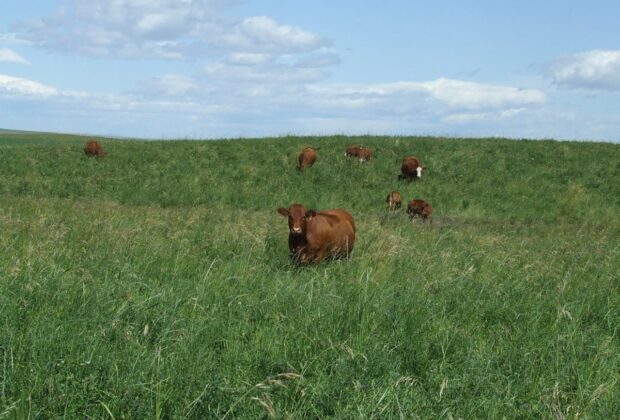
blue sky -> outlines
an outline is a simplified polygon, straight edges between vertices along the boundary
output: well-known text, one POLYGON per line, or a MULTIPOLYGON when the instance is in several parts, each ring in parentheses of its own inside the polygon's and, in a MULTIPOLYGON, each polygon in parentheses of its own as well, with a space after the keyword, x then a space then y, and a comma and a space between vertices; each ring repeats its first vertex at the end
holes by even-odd
POLYGON ((159 138, 202 138, 299 134, 392 134, 470 136, 620 141, 620 1, 448 1, 444 2, 317 0, 311 2, 220 0, 11 0, 2 3, 0 17, 0 128, 159 138))

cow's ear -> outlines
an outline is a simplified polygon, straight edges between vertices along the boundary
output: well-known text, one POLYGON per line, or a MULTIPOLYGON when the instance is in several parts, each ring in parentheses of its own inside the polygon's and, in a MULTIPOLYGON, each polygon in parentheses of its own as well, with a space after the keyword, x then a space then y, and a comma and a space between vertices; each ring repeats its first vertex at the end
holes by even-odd
POLYGON ((277 212, 281 215, 285 217, 288 217, 289 215, 289 211, 286 209, 282 207, 281 207, 277 209, 277 212))
POLYGON ((424 164, 422 167, 423 170, 426 170, 427 168, 424 164))
POLYGON ((308 219, 316 216, 316 211, 312 210, 308 210, 305 214, 306 218, 308 218, 308 219))

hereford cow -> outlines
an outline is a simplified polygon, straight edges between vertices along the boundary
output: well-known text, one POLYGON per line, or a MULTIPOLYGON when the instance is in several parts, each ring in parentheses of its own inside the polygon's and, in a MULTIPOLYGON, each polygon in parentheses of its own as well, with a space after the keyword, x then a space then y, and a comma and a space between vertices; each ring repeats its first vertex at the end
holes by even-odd
POLYGON ((372 153, 371 149, 364 147, 360 147, 358 151, 358 155, 357 156, 360 162, 368 161, 372 158, 372 153))
POLYGON ((402 162, 401 169, 402 174, 401 177, 407 179, 414 179, 421 178, 423 170, 426 170, 426 166, 422 165, 420 161, 417 157, 409 156, 404 158, 402 162))
POLYGON ((423 222, 428 219, 432 224, 432 208, 431 204, 419 199, 416 199, 409 201, 407 211, 407 212, 412 220, 417 214, 422 217, 423 222))
POLYGON ((401 207, 402 202, 402 198, 401 194, 397 191, 393 191, 387 195, 386 203, 388 203, 388 209, 390 210, 394 210, 401 207))
POLYGON ((349 257, 355 241, 355 225, 351 214, 342 209, 327 210, 318 212, 313 210, 307 211, 302 204, 293 204, 287 209, 278 207, 277 212, 288 219, 289 231, 289 249, 292 260, 296 263, 304 264, 314 262, 319 262, 326 258, 334 258, 349 257))
POLYGON ((100 143, 95 140, 89 140, 86 144, 84 148, 84 153, 88 156, 106 157, 106 153, 103 149, 100 143))
POLYGON ((297 170, 301 172, 306 167, 311 167, 317 159, 316 148, 306 147, 300 153, 298 157, 298 163, 297 170))
POLYGON ((351 156, 357 157, 359 153, 360 146, 356 145, 350 145, 346 147, 345 156, 348 157, 353 157, 351 156))

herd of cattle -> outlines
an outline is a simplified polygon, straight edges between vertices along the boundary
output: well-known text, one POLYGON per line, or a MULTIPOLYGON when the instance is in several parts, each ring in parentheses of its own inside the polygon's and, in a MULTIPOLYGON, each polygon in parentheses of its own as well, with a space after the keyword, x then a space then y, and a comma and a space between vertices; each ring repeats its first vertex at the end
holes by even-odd
MULTIPOLYGON (((301 204, 293 204, 287 208, 280 207, 276 211, 281 215, 288 218, 289 234, 288 238, 290 255, 294 263, 301 264, 319 262, 327 258, 349 258, 354 245, 356 228, 352 215, 344 209, 337 209, 320 211, 308 210, 301 204)), ((421 178, 423 172, 426 168, 416 156, 406 156, 402 162, 400 179, 413 180, 421 178)), ((412 219, 416 216, 420 216, 423 221, 429 220, 432 224, 432 205, 420 199, 414 199, 408 202, 407 212, 412 219)), ((299 153, 297 169, 300 173, 306 168, 311 167, 316 161, 318 148, 306 147, 299 153)), ((353 145, 346 148, 345 156, 357 158, 361 162, 369 161, 373 156, 370 148, 353 145)), ((95 140, 89 140, 84 147, 84 153, 88 156, 105 157, 106 153, 100 143, 95 140)), ((397 191, 393 191, 388 194, 386 201, 389 211, 394 211, 402 206, 402 195, 397 191)))

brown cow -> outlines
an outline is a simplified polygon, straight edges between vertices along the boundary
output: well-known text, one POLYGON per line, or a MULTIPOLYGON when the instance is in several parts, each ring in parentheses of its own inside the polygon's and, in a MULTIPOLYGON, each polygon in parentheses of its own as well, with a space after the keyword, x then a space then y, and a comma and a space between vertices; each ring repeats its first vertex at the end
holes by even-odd
POLYGON ((388 209, 390 210, 394 210, 401 207, 402 201, 402 195, 397 191, 393 191, 387 195, 386 203, 388 203, 388 209))
POLYGON ((302 172, 305 167, 311 167, 316 160, 317 156, 316 152, 316 148, 306 147, 300 153, 298 157, 298 161, 297 170, 302 172))
POLYGON ((346 147, 345 155, 346 157, 350 157, 354 156, 357 157, 359 153, 360 146, 356 145, 350 145, 346 147))
POLYGON ((358 154, 357 156, 360 162, 368 161, 372 158, 372 153, 371 149, 364 147, 359 147, 358 154))
POLYGON ((313 262, 319 262, 326 258, 334 258, 349 257, 352 251, 355 239, 355 225, 351 214, 342 209, 327 210, 318 212, 313 210, 307 211, 302 204, 293 204, 287 209, 278 207, 277 212, 288 219, 289 231, 289 248, 291 257, 294 262, 303 264, 313 262))
POLYGON ((87 156, 91 157, 89 156, 105 157, 106 153, 103 149, 100 143, 95 140, 89 140, 86 144, 84 148, 84 152, 87 156))
POLYGON ((421 178, 423 169, 426 170, 426 166, 422 165, 420 161, 417 157, 412 156, 408 156, 403 159, 401 167, 402 178, 409 179, 414 179, 421 178))
POLYGON ((432 223, 432 208, 431 204, 419 199, 416 199, 409 201, 407 211, 407 212, 412 220, 417 214, 422 217, 423 222, 429 219, 430 223, 432 223))

